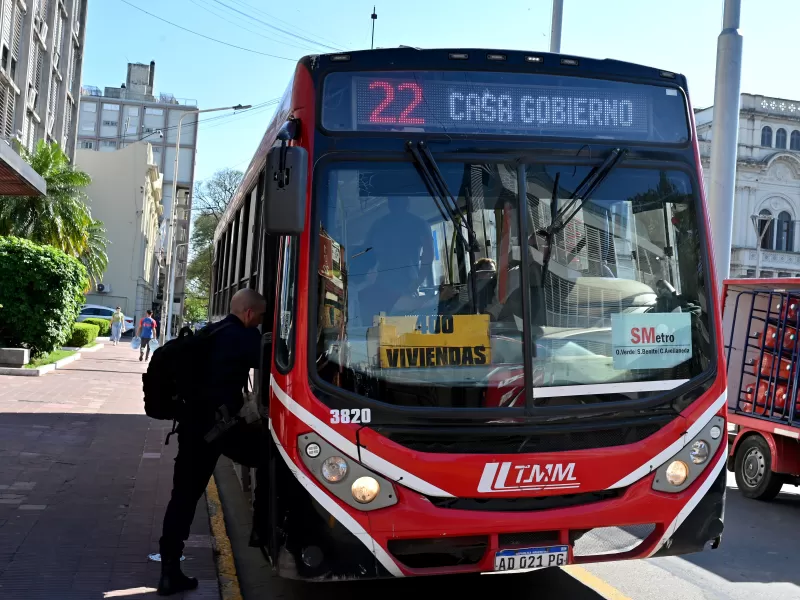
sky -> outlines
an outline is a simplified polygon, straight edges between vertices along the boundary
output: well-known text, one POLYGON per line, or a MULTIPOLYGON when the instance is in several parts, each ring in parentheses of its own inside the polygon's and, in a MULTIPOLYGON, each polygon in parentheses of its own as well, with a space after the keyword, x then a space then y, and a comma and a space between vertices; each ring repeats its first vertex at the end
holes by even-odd
MULTIPOLYGON (((118 86, 125 81, 127 62, 156 62, 155 91, 197 100, 200 109, 251 103, 256 109, 200 125, 195 180, 204 180, 223 167, 245 170, 272 116, 274 105, 264 104, 283 95, 298 58, 309 54, 370 48, 372 7, 376 5, 375 47, 407 46, 548 51, 552 0, 513 0, 482 2, 475 0, 376 0, 297 0, 279 3, 262 0, 89 0, 82 85, 118 86), (155 17, 249 51, 229 47, 184 31, 155 17)), ((564 0, 562 54, 623 60, 681 73, 688 78, 690 98, 695 109, 713 104, 717 36, 721 29, 723 0, 564 0)), ((795 77, 796 24, 800 23, 799 0, 769 0, 770 10, 764 10, 765 0, 742 0, 742 34, 745 40, 741 92, 800 100, 800 78, 795 77)))

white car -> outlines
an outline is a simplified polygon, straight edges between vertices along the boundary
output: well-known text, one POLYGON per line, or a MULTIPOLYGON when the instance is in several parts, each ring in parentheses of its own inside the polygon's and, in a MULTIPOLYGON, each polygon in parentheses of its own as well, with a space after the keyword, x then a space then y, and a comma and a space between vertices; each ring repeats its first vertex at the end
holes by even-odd
MULTIPOLYGON (((114 312, 114 309, 105 306, 92 304, 85 304, 82 308, 77 319, 78 322, 84 321, 90 318, 97 318, 110 319, 114 312)), ((125 316, 125 326, 127 332, 132 332, 134 327, 134 319, 131 317, 125 316)))

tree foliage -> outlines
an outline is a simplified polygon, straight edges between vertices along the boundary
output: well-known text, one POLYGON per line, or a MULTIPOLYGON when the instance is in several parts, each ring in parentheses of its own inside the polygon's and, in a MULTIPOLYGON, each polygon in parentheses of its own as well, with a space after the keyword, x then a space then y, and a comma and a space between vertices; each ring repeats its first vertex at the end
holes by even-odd
POLYGON ((0 197, 0 235, 24 238, 38 244, 50 245, 72 256, 79 258, 87 269, 91 280, 97 282, 107 267, 108 261, 106 252, 107 240, 103 223, 92 218, 84 190, 92 181, 88 174, 74 167, 58 144, 39 141, 32 153, 20 145, 19 153, 46 182, 47 192, 46 196, 24 197, 0 197))
POLYGON ((243 172, 227 168, 216 171, 209 179, 197 183, 195 187, 192 204, 195 211, 202 215, 212 215, 219 221, 243 178, 243 172))
POLYGON ((85 300, 83 293, 88 283, 87 271, 79 260, 47 245, 37 245, 28 240, 12 237, 0 237, 0 346, 30 348, 34 355, 49 352, 65 343, 71 334, 71 328, 85 300))
POLYGON ((193 201, 193 209, 199 212, 194 221, 191 237, 192 257, 187 268, 187 289, 186 310, 188 320, 194 320, 189 317, 190 310, 203 315, 201 320, 207 318, 207 310, 210 294, 213 257, 213 238, 215 230, 225 210, 232 199, 243 177, 243 172, 230 169, 224 169, 214 173, 211 178, 196 185, 193 201))

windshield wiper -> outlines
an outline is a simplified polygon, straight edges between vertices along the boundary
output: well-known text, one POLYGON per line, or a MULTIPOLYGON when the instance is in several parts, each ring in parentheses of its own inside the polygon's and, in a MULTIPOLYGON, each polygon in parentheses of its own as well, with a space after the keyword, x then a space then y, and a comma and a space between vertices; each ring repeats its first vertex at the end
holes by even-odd
POLYGON ((407 141, 407 147, 420 171, 423 179, 445 220, 451 220, 460 237, 467 248, 474 252, 480 250, 476 235, 468 220, 460 208, 455 198, 449 189, 443 175, 426 144, 422 140, 418 144, 418 148, 413 146, 413 142, 407 141), (466 238, 460 228, 459 223, 467 230, 468 238, 466 238))
POLYGON ((543 257, 542 278, 542 284, 547 273, 555 235, 561 232, 582 209, 595 191, 605 180, 614 168, 619 165, 628 153, 628 148, 614 148, 600 166, 592 169, 586 177, 577 186, 566 205, 555 214, 555 209, 558 205, 558 185, 561 173, 556 174, 551 200, 551 223, 542 233, 546 240, 546 246, 543 257))
MULTIPOLYGON (((421 176, 444 220, 450 220, 469 258, 470 274, 474 273, 475 259, 475 252, 480 250, 476 235, 469 220, 461 210, 456 199, 450 191, 443 175, 431 153, 424 141, 420 141, 416 148, 412 141, 407 141, 406 146, 419 170, 421 176), (464 236, 462 226, 466 229, 468 238, 464 236)), ((477 313, 477 287, 474 275, 469 277, 471 302, 473 308, 477 313)))

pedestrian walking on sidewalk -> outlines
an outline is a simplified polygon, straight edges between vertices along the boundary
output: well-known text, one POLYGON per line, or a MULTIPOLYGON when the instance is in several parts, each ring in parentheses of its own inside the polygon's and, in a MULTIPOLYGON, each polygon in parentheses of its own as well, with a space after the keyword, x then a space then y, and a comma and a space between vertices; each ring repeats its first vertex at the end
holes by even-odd
POLYGON ((126 332, 125 325, 125 317, 121 310, 121 307, 117 306, 111 317, 111 340, 114 346, 117 346, 120 340, 122 334, 126 332))
POLYGON ((201 380, 192 386, 196 397, 187 398, 182 416, 178 418, 178 452, 175 462, 172 494, 164 516, 162 536, 159 543, 162 566, 158 592, 162 596, 197 588, 197 580, 182 573, 180 564, 185 542, 188 538, 196 507, 208 484, 220 456, 224 455, 241 464, 251 467, 258 467, 265 462, 266 435, 259 422, 249 425, 239 414, 244 404, 244 390, 247 385, 250 369, 260 367, 262 336, 256 328, 262 323, 266 309, 266 300, 254 290, 242 289, 231 298, 230 313, 225 319, 206 328, 198 335, 206 340, 202 358, 198 358, 191 371, 201 380))
POLYGON ((139 360, 148 361, 150 354, 150 346, 149 342, 154 338, 157 326, 155 321, 152 317, 152 310, 147 310, 145 317, 141 319, 138 327, 137 334, 141 339, 140 352, 139 360))

